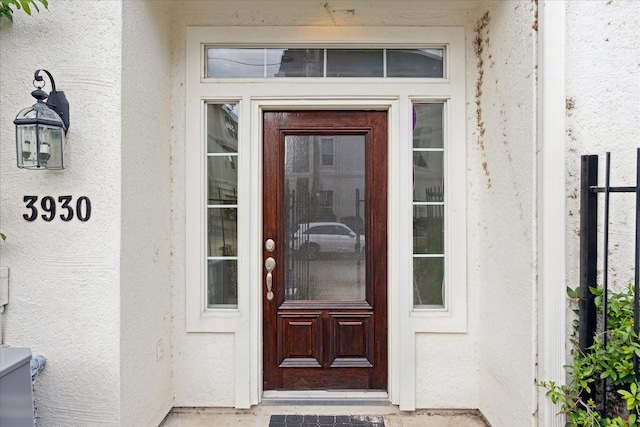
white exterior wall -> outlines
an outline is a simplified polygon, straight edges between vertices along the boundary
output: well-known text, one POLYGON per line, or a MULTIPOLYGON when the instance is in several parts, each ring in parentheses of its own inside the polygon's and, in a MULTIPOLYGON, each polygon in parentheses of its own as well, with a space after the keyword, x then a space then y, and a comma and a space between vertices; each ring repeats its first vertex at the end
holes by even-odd
MULTIPOLYGON (((49 10, 29 17, 19 10, 12 25, 3 19, 0 25, 0 119, 0 205, 1 230, 9 237, 0 247, 0 263, 10 268, 9 306, 1 318, 5 345, 30 348, 33 353, 45 355, 48 364, 38 377, 35 394, 41 426, 102 425, 120 425, 120 277, 121 207, 120 167, 121 151, 121 64, 122 9, 120 2, 92 2, 78 1, 51 1, 49 10), (34 70, 47 68, 54 76, 58 90, 64 90, 70 104, 70 128, 66 145, 66 169, 62 171, 30 171, 17 169, 15 155, 15 130, 13 120, 18 112, 36 101, 30 95, 34 70), (86 222, 59 220, 26 222, 22 216, 27 211, 23 202, 23 195, 52 196, 73 195, 74 201, 81 196, 89 197, 93 207, 91 219, 86 222)), ((52 89, 47 81, 46 92, 52 89)))
POLYGON ((123 13, 122 54, 122 144, 121 279, 121 346, 120 350, 121 376, 121 426, 156 425, 162 420, 173 405, 173 394, 171 342, 171 177, 172 173, 170 131, 171 113, 170 68, 171 48, 170 15, 167 3, 151 1, 127 1, 122 3, 123 13))
POLYGON ((469 243, 468 254, 469 286, 478 288, 478 304, 479 390, 479 407, 493 426, 534 425, 535 400, 536 328, 536 267, 535 184, 536 146, 535 142, 536 112, 536 4, 532 2, 494 2, 475 15, 474 27, 468 36, 473 42, 467 86, 472 113, 467 123, 469 139, 469 243))
MULTIPOLYGON (((640 3, 635 1, 603 1, 567 1, 566 65, 567 127, 566 134, 567 252, 567 285, 575 289, 579 284, 580 170, 580 155, 597 154, 600 162, 599 185, 604 186, 604 164, 605 152, 611 151, 611 186, 635 186, 636 172, 636 151, 640 144, 640 49, 640 3)), ((609 247, 609 284, 618 288, 633 282, 634 230, 634 194, 611 194, 611 217, 609 247)), ((602 263, 598 265, 599 283, 602 276, 602 263)), ((600 195, 600 207, 604 206, 604 197, 600 195)), ((603 248, 600 244, 598 250, 601 255, 603 248)))

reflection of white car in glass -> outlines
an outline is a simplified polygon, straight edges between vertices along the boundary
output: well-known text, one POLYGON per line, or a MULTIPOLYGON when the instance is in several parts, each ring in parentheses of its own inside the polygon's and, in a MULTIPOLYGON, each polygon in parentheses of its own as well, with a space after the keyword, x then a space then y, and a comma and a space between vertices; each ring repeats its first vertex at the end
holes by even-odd
POLYGON ((317 257, 319 253, 332 252, 348 253, 361 252, 365 245, 365 237, 362 235, 358 236, 353 230, 344 224, 336 222, 311 222, 300 224, 292 236, 292 248, 297 249, 311 259, 317 257))

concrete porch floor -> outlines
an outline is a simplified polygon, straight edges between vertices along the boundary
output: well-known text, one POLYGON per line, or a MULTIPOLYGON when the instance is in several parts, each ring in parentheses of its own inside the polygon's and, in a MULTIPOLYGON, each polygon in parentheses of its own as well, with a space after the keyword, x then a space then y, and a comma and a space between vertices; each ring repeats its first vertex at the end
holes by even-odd
POLYGON ((223 427, 227 426, 240 427, 268 427, 271 415, 279 414, 324 415, 380 415, 384 417, 385 427, 490 427, 480 412, 476 410, 418 410, 414 412, 399 411, 396 406, 295 406, 265 406, 261 405, 247 410, 241 410, 230 408, 174 408, 159 427, 223 427))

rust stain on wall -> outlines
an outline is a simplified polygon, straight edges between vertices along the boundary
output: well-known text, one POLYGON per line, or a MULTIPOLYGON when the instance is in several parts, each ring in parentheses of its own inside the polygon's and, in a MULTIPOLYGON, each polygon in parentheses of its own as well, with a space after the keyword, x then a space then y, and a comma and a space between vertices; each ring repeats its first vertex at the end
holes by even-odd
POLYGON ((490 16, 488 10, 478 21, 474 30, 475 34, 474 45, 474 52, 476 57, 478 77, 476 81, 475 88, 476 117, 478 133, 477 144, 482 153, 483 161, 483 169, 487 178, 487 188, 491 188, 491 181, 490 174, 486 159, 486 155, 484 143, 484 135, 486 131, 482 111, 482 94, 484 79, 484 60, 483 56, 485 47, 488 42, 488 36, 485 40, 486 29, 490 22, 490 16))
POLYGON ((355 16, 357 10, 353 9, 349 9, 337 10, 332 8, 329 2, 324 2, 323 7, 326 11, 334 25, 338 25, 335 18, 335 13, 338 12, 345 14, 343 15, 355 16))
POLYGON ((569 111, 574 109, 575 107, 575 101, 573 98, 569 97, 567 97, 566 100, 566 110, 569 111))
POLYGON ((331 11, 329 2, 325 2, 323 6, 333 23, 335 26, 336 24, 336 23, 332 10, 331 11))

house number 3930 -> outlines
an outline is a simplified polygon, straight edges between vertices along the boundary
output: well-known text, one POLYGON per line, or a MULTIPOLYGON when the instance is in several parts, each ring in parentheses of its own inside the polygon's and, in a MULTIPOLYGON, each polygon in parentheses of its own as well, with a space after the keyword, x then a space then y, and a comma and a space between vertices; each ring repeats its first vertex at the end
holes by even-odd
POLYGON ((39 196, 24 196, 23 200, 26 204, 26 209, 30 210, 22 216, 27 221, 35 221, 39 216, 45 221, 49 222, 54 220, 59 207, 59 218, 64 221, 71 221, 74 217, 83 222, 88 221, 91 216, 91 202, 89 198, 85 196, 79 197, 74 204, 73 196, 59 196, 56 204, 56 199, 51 196, 45 196, 38 202, 39 196), (44 212, 40 216, 38 208, 44 212))

